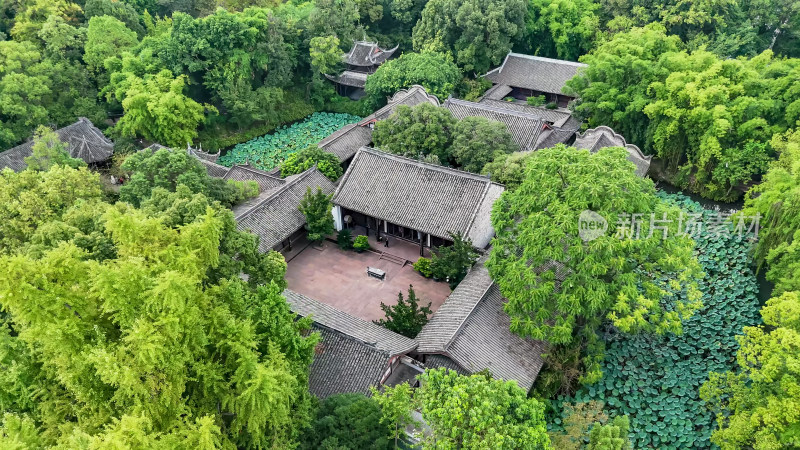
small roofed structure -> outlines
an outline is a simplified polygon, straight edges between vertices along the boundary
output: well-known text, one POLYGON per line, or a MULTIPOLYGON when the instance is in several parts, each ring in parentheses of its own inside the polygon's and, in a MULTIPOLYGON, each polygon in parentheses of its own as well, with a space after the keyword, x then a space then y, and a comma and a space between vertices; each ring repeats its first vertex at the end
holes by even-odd
POLYGON ((464 374, 469 374, 487 370, 496 378, 515 381, 526 391, 531 389, 543 365, 542 355, 546 350, 546 343, 514 335, 509 329, 510 319, 503 309, 505 301, 499 291, 497 285, 493 283, 484 264, 488 256, 483 256, 475 265, 442 306, 434 314, 416 338, 418 345, 416 352, 427 367, 446 367, 464 374))
POLYGON ((636 167, 636 174, 643 177, 648 172, 653 155, 646 156, 635 144, 628 144, 623 136, 614 132, 614 130, 606 126, 601 126, 596 128, 590 129, 582 133, 578 133, 573 146, 579 149, 587 149, 593 153, 604 147, 624 147, 628 152, 628 160, 632 162, 636 167))
POLYGON ((417 348, 415 341, 368 321, 350 315, 331 306, 286 289, 284 295, 292 311, 299 316, 311 318, 314 322, 312 327, 321 334, 322 339, 316 348, 314 358, 310 367, 309 386, 310 392, 321 399, 337 394, 352 393, 370 394, 370 388, 381 386, 400 366, 400 358, 417 348))
POLYGON ((343 55, 344 61, 350 71, 366 73, 374 73, 377 68, 392 56, 399 46, 389 49, 383 49, 375 42, 359 41, 355 41, 353 46, 349 52, 343 55))
POLYGON ((528 151, 534 149, 540 135, 545 128, 546 122, 536 115, 525 112, 505 109, 492 105, 448 98, 442 106, 451 111, 454 117, 460 120, 469 117, 483 117, 487 119, 503 123, 521 151, 528 151))
POLYGON ((340 162, 344 164, 351 160, 360 147, 369 145, 372 141, 372 128, 354 123, 344 126, 335 132, 323 139, 318 143, 318 147, 328 153, 334 154, 338 158, 340 162))
POLYGON ((361 120, 358 124, 364 126, 374 127, 375 122, 386 119, 391 116, 399 105, 404 105, 412 107, 426 102, 438 107, 440 104, 439 99, 434 95, 428 93, 422 85, 412 85, 410 88, 397 91, 389 100, 388 104, 361 120))
MULTIPOLYGON (((109 139, 85 117, 80 117, 74 124, 55 130, 59 140, 67 144, 70 156, 84 160, 87 164, 98 163, 109 159, 113 154, 113 142, 109 139)), ((0 153, 0 169, 9 168, 16 172, 24 170, 27 166, 24 159, 32 155, 33 142, 30 141, 0 153)))
POLYGON ((487 247, 495 233, 490 220, 491 207, 504 191, 503 186, 493 182, 487 177, 399 156, 365 147, 360 149, 340 181, 333 198, 336 229, 342 229, 345 223, 360 226, 387 235, 419 244, 421 253, 423 248, 444 245, 450 241, 449 233, 460 233, 466 238, 470 238, 475 247, 481 249, 487 247))
POLYGON ((383 49, 375 42, 359 41, 355 41, 353 46, 349 52, 343 55, 343 61, 347 68, 341 73, 337 75, 332 75, 326 74, 325 77, 334 82, 340 95, 345 95, 355 99, 363 96, 363 89, 366 84, 367 76, 375 72, 377 68, 392 56, 399 46, 389 49, 383 49))
POLYGON ((567 81, 579 73, 580 69, 587 67, 586 64, 509 52, 502 65, 483 75, 496 86, 487 95, 490 99, 501 100, 506 97, 510 97, 525 101, 527 97, 543 95, 547 102, 551 102, 560 107, 566 107, 574 97, 564 94, 563 89, 567 81))
POLYGON ((259 202, 247 210, 236 216, 237 225, 240 230, 250 231, 260 237, 259 250, 265 253, 271 249, 279 250, 289 246, 304 233, 305 216, 297 209, 308 188, 315 192, 319 186, 326 195, 334 192, 335 188, 334 184, 314 166, 300 174, 287 177, 282 185, 272 190, 259 202))

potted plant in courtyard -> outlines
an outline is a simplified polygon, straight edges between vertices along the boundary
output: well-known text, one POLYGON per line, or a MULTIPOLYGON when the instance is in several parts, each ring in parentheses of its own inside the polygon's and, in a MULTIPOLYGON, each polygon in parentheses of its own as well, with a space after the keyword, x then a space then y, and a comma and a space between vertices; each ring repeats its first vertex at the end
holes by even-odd
POLYGON ((429 258, 421 257, 412 265, 413 269, 420 273, 424 277, 429 278, 432 276, 431 265, 431 261, 429 258))
POLYGON ((367 236, 363 235, 358 235, 355 239, 353 243, 353 247, 356 252, 361 253, 364 251, 369 249, 370 247, 367 236))

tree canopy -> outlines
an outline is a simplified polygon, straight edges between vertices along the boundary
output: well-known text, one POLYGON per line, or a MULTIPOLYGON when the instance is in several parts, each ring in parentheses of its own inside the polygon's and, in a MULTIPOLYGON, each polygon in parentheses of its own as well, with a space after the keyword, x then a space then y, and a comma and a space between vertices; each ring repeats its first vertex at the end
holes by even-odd
POLYGON ((461 78, 461 72, 448 55, 431 51, 424 51, 420 53, 405 53, 398 58, 389 61, 381 65, 376 72, 367 78, 365 90, 376 105, 384 103, 386 98, 390 97, 399 90, 408 88, 414 85, 422 85, 428 93, 436 96, 442 101, 452 94, 461 78))
POLYGON ((680 332, 681 322, 701 306, 696 282, 700 275, 699 265, 692 254, 693 243, 687 236, 678 234, 679 212, 657 198, 652 182, 634 175, 634 167, 626 158, 627 152, 620 148, 605 148, 594 154, 559 145, 553 148, 538 150, 529 160, 524 180, 516 190, 504 192, 493 208, 492 221, 496 234, 486 267, 508 302, 504 308, 511 318, 511 331, 560 346, 583 341, 589 348, 587 379, 599 379, 599 367, 590 359, 600 353, 595 347, 599 342, 596 334, 603 321, 610 321, 622 332, 645 330, 657 332, 680 332), (660 304, 665 294, 664 278, 672 278, 671 287, 690 291, 689 299, 666 311, 660 304), (586 222, 596 223, 595 235, 584 235, 586 222), (651 218, 670 219, 676 222, 651 222, 651 218))

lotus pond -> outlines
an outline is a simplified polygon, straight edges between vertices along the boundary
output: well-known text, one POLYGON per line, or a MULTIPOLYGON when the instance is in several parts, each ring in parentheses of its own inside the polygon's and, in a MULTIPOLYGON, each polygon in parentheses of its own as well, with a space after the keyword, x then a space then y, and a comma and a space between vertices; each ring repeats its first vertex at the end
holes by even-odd
POLYGON ((236 145, 218 160, 221 165, 232 166, 236 164, 248 164, 263 170, 270 170, 279 166, 289 155, 318 142, 343 126, 358 121, 360 117, 348 114, 341 114, 317 112, 306 117, 302 121, 280 127, 273 133, 261 136, 244 143, 236 145))

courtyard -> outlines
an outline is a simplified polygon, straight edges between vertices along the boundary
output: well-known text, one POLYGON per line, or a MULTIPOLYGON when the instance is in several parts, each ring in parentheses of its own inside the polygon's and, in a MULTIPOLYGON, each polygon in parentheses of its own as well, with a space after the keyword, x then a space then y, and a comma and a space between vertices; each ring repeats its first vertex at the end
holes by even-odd
POLYGON ((361 253, 341 250, 332 241, 325 241, 321 248, 312 246, 298 246, 286 256, 288 263, 286 278, 289 289, 330 305, 351 315, 370 321, 385 318, 380 306, 381 301, 389 306, 396 304, 399 291, 406 297, 409 285, 412 285, 421 306, 431 302, 431 309, 434 313, 444 302, 451 292, 448 284, 423 277, 413 269, 412 265, 420 248, 412 243, 394 239, 388 248, 382 247, 371 235, 370 243, 374 250, 361 253), (374 267, 386 272, 385 280, 381 280, 367 275, 366 267, 374 267))

